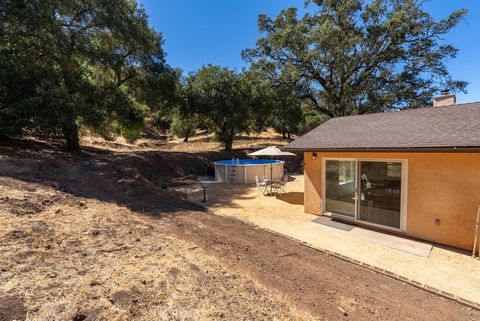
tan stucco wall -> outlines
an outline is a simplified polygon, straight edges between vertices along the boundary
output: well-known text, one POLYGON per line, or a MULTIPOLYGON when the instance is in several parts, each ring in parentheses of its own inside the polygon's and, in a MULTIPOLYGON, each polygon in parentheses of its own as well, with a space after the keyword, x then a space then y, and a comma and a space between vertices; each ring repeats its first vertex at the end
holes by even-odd
POLYGON ((313 161, 311 152, 305 152, 305 212, 321 215, 322 177, 322 158, 327 157, 338 158, 385 159, 406 160, 406 224, 405 233, 410 236, 456 247, 471 250, 474 236, 474 225, 477 208, 480 203, 480 153, 425 153, 347 152, 317 152, 317 157, 313 161), (436 224, 436 219, 440 219, 440 224, 436 224))
POLYGON ((305 182, 304 201, 304 206, 305 212, 319 215, 321 214, 322 204, 322 160, 319 155, 314 161, 312 158, 312 153, 307 151, 304 155, 304 178, 305 182))

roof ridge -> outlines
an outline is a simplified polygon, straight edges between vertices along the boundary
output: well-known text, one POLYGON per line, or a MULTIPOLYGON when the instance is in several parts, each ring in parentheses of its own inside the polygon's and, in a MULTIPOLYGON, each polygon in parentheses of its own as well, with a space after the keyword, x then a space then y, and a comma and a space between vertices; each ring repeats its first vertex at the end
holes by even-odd
POLYGON ((362 149, 389 148, 393 149, 430 148, 438 147, 445 148, 480 148, 480 101, 446 106, 427 106, 420 108, 410 108, 401 110, 397 112, 382 112, 333 118, 298 138, 287 146, 286 150, 293 148, 315 149, 315 148, 332 150, 345 148, 354 149, 362 149), (354 117, 356 116, 369 116, 367 117, 354 117))
POLYGON ((475 102, 462 103, 458 104, 454 104, 454 106, 463 105, 476 104, 480 104, 480 101, 473 101, 475 102))
POLYGON ((353 117, 367 116, 378 115, 383 115, 392 113, 411 112, 413 111, 428 110, 435 108, 436 109, 440 109, 453 108, 456 106, 469 105, 480 104, 480 101, 465 103, 458 104, 439 106, 434 106, 432 105, 421 107, 406 108, 397 110, 387 111, 383 111, 372 113, 368 113, 353 115, 348 115, 330 118, 329 120, 335 119, 339 119, 353 117))

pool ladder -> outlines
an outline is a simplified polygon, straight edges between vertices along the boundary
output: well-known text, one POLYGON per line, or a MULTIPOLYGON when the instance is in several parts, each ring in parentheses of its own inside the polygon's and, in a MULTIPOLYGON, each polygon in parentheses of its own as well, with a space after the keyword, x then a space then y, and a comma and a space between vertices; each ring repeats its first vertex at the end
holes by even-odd
POLYGON ((228 169, 228 177, 227 184, 235 184, 236 182, 237 166, 229 166, 228 169))

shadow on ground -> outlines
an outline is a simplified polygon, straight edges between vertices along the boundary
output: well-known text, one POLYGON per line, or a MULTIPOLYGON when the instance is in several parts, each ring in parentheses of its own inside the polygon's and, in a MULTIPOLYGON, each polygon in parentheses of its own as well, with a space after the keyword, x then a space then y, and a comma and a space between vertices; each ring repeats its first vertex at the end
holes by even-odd
POLYGON ((304 205, 304 193, 302 192, 286 192, 288 193, 278 194, 276 197, 277 199, 290 204, 299 205, 304 205))
MULTIPOLYGON (((136 212, 153 212, 158 213, 191 210, 199 210, 199 208, 184 200, 184 195, 171 189, 171 187, 195 183, 197 176, 205 175, 213 172, 213 162, 217 160, 246 157, 244 150, 235 150, 231 152, 215 151, 193 153, 189 152, 153 151, 138 151, 118 152, 90 147, 86 147, 80 153, 67 153, 61 143, 48 143, 24 139, 2 139, 0 143, 0 175, 23 181, 45 185, 79 197, 90 198, 125 206, 136 212)), ((240 198, 245 191, 240 185, 221 194, 221 201, 224 206, 232 205, 232 200, 240 198)))

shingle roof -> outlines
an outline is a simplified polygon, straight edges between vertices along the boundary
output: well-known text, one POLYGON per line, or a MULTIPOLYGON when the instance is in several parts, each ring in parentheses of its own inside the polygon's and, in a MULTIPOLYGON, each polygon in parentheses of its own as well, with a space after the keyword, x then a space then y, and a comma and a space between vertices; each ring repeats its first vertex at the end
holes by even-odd
POLYGON ((373 149, 377 150, 418 149, 450 149, 454 148, 469 149, 480 149, 480 102, 439 107, 428 107, 420 109, 410 109, 401 111, 369 114, 333 118, 287 145, 284 149, 297 150, 360 150, 373 149))

